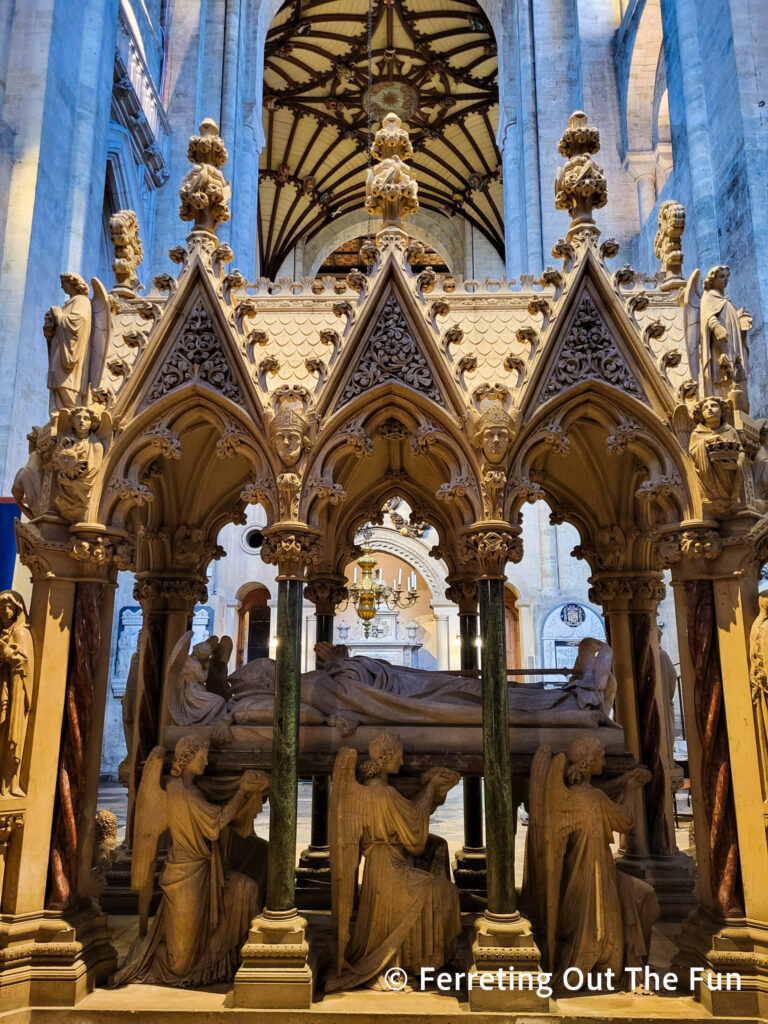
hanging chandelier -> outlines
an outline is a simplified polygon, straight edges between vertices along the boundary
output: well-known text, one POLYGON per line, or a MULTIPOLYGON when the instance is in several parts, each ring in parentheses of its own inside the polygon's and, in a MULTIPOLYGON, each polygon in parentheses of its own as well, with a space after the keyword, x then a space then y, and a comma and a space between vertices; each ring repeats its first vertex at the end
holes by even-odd
POLYGON ((382 569, 377 567, 377 562, 370 547, 371 531, 367 527, 361 532, 364 540, 363 551, 354 569, 353 581, 347 585, 348 599, 339 610, 343 610, 351 603, 362 622, 366 639, 370 636, 371 624, 382 605, 390 610, 412 607, 418 598, 415 572, 410 572, 407 578, 405 592, 402 586, 402 568, 398 573, 398 577, 393 579, 391 586, 384 582, 382 569), (358 583, 358 566, 360 570, 361 579, 358 583))

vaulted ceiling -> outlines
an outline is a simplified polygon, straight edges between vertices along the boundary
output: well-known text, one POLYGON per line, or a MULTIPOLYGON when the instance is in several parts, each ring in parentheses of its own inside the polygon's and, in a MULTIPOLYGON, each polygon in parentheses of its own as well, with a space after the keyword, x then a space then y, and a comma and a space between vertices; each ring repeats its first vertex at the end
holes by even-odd
MULTIPOLYGON (((266 40, 264 76, 264 126, 267 141, 260 159, 259 201, 260 213, 259 236, 262 273, 272 277, 298 241, 307 241, 342 214, 363 209, 369 141, 368 108, 368 52, 369 8, 367 0, 287 0, 274 19, 266 40)), ((374 133, 384 113, 391 109, 402 117, 410 132, 421 208, 447 216, 462 216, 489 240, 502 258, 504 253, 501 166, 495 139, 498 112, 497 55, 492 29, 475 0, 371 0, 371 114, 374 133)))

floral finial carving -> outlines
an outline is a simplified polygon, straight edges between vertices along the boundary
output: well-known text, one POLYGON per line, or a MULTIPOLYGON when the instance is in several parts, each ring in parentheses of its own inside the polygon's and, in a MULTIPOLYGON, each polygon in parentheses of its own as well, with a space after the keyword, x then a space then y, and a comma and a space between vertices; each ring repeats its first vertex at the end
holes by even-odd
POLYGON ((569 210, 572 219, 568 239, 580 228, 591 227, 594 232, 592 210, 605 206, 607 202, 607 185, 603 171, 592 158, 600 147, 599 130, 589 125, 587 115, 581 111, 576 111, 570 117, 569 124, 560 141, 558 148, 559 153, 568 159, 566 163, 559 171, 555 183, 555 205, 557 209, 569 210))
POLYGON ((199 130, 200 134, 191 136, 187 152, 188 159, 193 166, 184 178, 180 187, 180 219, 194 222, 194 229, 214 233, 218 224, 230 220, 229 201, 232 191, 220 168, 227 162, 228 154, 217 125, 212 119, 206 118, 200 123, 199 130))
POLYGON ((418 187, 405 162, 413 156, 413 150, 407 131, 403 128, 401 119, 391 111, 382 119, 382 127, 377 131, 370 155, 378 162, 369 170, 366 185, 366 211, 371 215, 381 215, 383 219, 383 230, 401 229, 404 216, 417 212, 419 205, 417 197, 418 187))

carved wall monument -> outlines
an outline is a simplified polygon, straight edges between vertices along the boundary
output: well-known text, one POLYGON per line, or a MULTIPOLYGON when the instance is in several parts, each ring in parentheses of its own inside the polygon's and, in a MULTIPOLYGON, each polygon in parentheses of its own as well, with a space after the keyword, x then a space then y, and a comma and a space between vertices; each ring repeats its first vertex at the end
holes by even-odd
MULTIPOLYGON (((418 203, 408 134, 396 113, 384 115, 373 146, 366 205, 384 223, 363 245, 367 269, 340 279, 265 280, 228 268, 242 224, 226 244, 215 231, 230 216, 225 144, 208 119, 188 145, 191 169, 180 186, 181 216, 193 229, 170 253, 178 273, 158 275, 146 296, 134 290, 139 251, 130 216, 115 223, 118 284, 112 292, 65 274, 66 303, 48 313, 50 420, 31 430, 29 458, 12 485, 26 518, 15 525, 19 557, 32 578, 29 617, 12 591, 0 595, 0 735, 2 766, 0 988, 12 1006, 27 1006, 31 976, 40 1002, 72 1003, 115 968, 106 922, 89 903, 102 719, 107 696, 113 595, 119 571, 132 570, 143 621, 125 714, 128 809, 122 869, 131 861, 145 931, 159 831, 171 829, 159 911, 116 978, 187 986, 232 982, 231 1004, 240 1009, 307 1009, 313 1001, 316 928, 296 911, 297 780, 314 777, 313 847, 331 846, 335 947, 327 991, 380 986, 389 966, 439 968, 453 953, 459 928, 457 895, 428 836, 428 816, 464 772, 472 850, 483 849, 485 902, 473 924, 471 974, 519 979, 545 965, 620 968, 645 961, 656 899, 669 917, 671 892, 691 891, 674 842, 667 719, 656 626, 664 570, 672 574, 694 816, 699 907, 679 932, 680 962, 707 970, 737 970, 745 983, 739 998, 696 991, 715 1015, 764 1016, 768 986, 768 849, 764 828, 766 732, 758 578, 768 556, 766 423, 749 415, 748 317, 731 305, 722 266, 680 285, 682 214, 678 204, 661 206, 657 276, 611 264, 619 245, 601 238, 593 213, 607 202, 607 178, 596 162, 600 133, 577 111, 563 134, 555 200, 565 228, 539 278, 463 281, 411 263, 424 248, 401 227, 418 203), (462 674, 422 672, 320 646, 316 670, 306 671, 304 596, 317 601, 317 640, 329 642, 361 526, 380 522, 398 498, 412 510, 397 528, 435 531, 434 557, 460 606, 462 674), (609 644, 586 637, 570 680, 508 679, 506 648, 508 587, 522 558, 525 505, 541 500, 580 535, 573 554, 590 566, 590 600, 602 607, 609 644), (246 505, 260 505, 261 560, 275 569, 276 655, 228 673, 229 638, 193 642, 191 629, 224 524, 241 523, 246 505), (536 932, 516 904, 514 816, 528 781, 532 792, 526 895, 536 932), (267 783, 261 768, 270 768, 269 859, 249 833, 267 783), (352 899, 361 846, 366 862, 356 918, 352 899), (159 745, 178 754, 165 785, 159 745), (605 789, 591 783, 603 755, 606 749, 605 789), (623 831, 622 853, 614 865, 609 841, 623 831), (371 754, 358 780, 356 743, 371 754), (328 777, 333 772, 331 835, 327 828, 328 777)), ((541 1012, 537 993, 497 983, 468 991, 470 1012, 541 1012)), ((672 900, 678 920, 691 908, 672 900)))

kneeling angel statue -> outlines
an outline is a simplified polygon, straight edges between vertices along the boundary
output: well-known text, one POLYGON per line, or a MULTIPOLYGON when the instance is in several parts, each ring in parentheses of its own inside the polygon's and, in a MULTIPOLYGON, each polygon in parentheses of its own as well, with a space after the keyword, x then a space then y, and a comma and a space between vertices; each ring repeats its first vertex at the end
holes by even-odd
POLYGON ((227 827, 242 837, 253 836, 253 820, 262 807, 269 780, 264 772, 246 770, 236 783, 236 790, 223 806, 208 801, 196 782, 208 763, 208 743, 196 735, 186 735, 177 742, 170 777, 164 786, 161 780, 165 750, 157 746, 148 757, 137 796, 133 838, 132 887, 139 891, 140 937, 128 955, 126 963, 111 979, 112 986, 141 982, 191 988, 232 980, 252 918, 258 913, 264 898, 255 879, 234 871, 224 864, 219 844, 227 827), (172 839, 160 880, 163 899, 147 931, 149 907, 151 901, 158 840, 167 828, 172 839))

